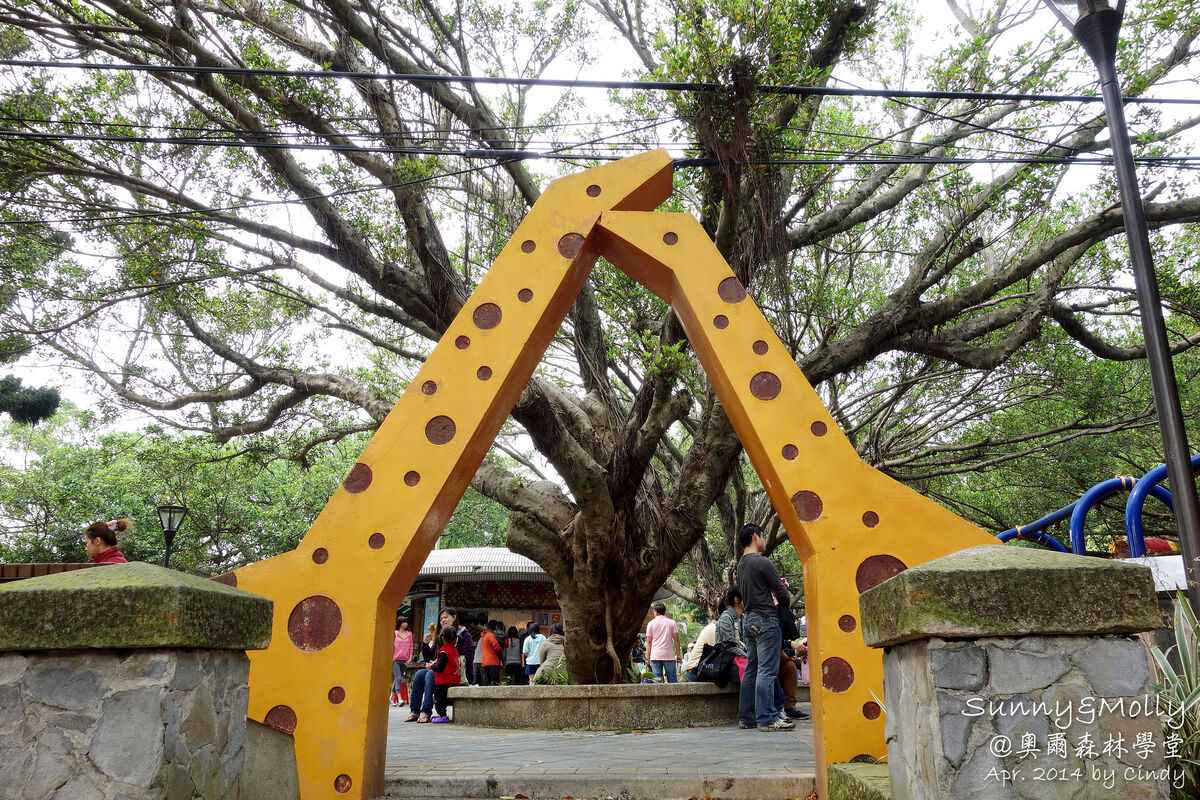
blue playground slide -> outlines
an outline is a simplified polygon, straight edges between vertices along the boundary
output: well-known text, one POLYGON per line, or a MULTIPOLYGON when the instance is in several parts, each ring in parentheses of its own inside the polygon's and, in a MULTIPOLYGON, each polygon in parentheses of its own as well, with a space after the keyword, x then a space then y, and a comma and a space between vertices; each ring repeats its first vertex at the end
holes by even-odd
MULTIPOLYGON (((1098 503, 1120 492, 1130 492, 1126 503, 1125 522, 1126 533, 1131 559, 1146 556, 1146 549, 1142 513, 1147 496, 1153 496, 1173 511, 1171 493, 1159 485, 1166 476, 1166 465, 1160 465, 1136 480, 1131 477, 1118 477, 1098 483, 1082 495, 1080 499, 1032 523, 1001 532, 997 538, 1005 542, 1018 538, 1036 542, 1061 552, 1068 552, 1067 548, 1044 531, 1048 526, 1069 518, 1071 553, 1086 555, 1084 525, 1087 514, 1098 503)), ((1191 463, 1194 472, 1200 464, 1200 454, 1192 456, 1191 463)))

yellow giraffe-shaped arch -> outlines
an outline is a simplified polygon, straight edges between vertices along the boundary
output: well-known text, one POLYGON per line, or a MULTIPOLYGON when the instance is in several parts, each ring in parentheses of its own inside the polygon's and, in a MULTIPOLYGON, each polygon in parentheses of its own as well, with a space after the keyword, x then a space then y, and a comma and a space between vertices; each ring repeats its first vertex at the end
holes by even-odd
POLYGON ((881 656, 864 645, 858 630, 858 592, 903 568, 995 539, 863 463, 695 219, 685 214, 648 213, 671 194, 672 162, 666 151, 655 151, 556 180, 548 186, 296 550, 222 576, 229 582, 275 601, 272 645, 251 655, 249 716, 294 736, 303 798, 370 798, 382 792, 393 615, 600 254, 672 304, 805 565, 805 588, 815 691, 813 701, 819 791, 824 794, 827 764, 861 755, 884 756, 881 656))

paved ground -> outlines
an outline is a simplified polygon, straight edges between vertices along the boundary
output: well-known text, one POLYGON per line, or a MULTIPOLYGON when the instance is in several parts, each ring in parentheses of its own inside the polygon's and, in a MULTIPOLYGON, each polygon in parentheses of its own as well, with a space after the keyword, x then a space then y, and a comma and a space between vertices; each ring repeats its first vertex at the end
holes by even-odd
POLYGON ((408 709, 392 709, 387 751, 386 788, 389 797, 424 798, 493 798, 525 796, 534 800, 571 798, 612 798, 616 800, 688 798, 719 798, 726 800, 780 800, 805 797, 813 792, 814 758, 811 724, 802 721, 792 733, 765 733, 736 727, 679 729, 623 733, 608 732, 524 731, 471 728, 463 726, 402 723, 408 709))

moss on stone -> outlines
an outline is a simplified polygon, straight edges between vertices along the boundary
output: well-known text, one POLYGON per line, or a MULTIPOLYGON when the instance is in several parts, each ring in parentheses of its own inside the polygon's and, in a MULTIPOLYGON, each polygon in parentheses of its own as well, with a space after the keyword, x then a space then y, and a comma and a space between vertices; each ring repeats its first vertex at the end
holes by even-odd
POLYGON ((259 596, 198 577, 145 563, 129 563, 73 571, 0 585, 0 650, 33 650, 91 648, 192 647, 215 649, 264 649, 270 641, 273 602, 259 596))
POLYGON ((887 763, 837 763, 829 765, 828 780, 829 796, 830 800, 893 800, 887 763))
POLYGON ((965 638, 1042 634, 1136 633, 1157 627, 1157 607, 1152 574, 1145 566, 1027 548, 981 545, 911 568, 860 595, 862 633, 868 645, 882 647, 924 637, 965 638))

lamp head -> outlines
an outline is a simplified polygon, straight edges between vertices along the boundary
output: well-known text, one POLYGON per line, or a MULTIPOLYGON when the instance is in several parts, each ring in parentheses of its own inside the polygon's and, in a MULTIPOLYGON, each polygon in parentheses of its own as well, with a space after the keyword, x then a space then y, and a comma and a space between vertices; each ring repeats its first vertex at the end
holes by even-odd
POLYGON ((165 535, 172 536, 177 532, 183 521, 187 513, 186 507, 169 504, 157 506, 157 512, 159 517, 160 523, 165 535))
POLYGON ((1118 34, 1123 17, 1126 0, 1117 0, 1117 7, 1113 9, 1108 0, 1043 0, 1048 7, 1080 43, 1101 71, 1103 81, 1107 73, 1111 72, 1115 59, 1118 34))

